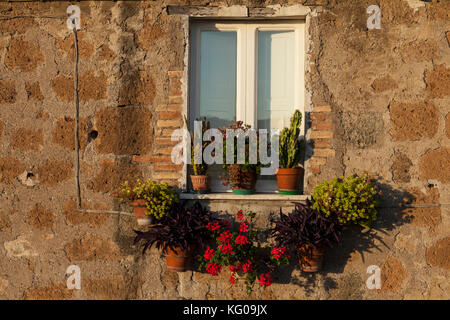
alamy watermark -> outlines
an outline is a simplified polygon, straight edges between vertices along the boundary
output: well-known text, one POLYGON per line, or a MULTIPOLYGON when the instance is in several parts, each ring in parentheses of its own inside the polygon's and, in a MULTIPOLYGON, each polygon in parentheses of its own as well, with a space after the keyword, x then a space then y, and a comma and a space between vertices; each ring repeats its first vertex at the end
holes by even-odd
POLYGON ((279 129, 262 129, 256 130, 251 128, 245 131, 241 129, 226 129, 225 132, 215 128, 211 128, 202 133, 202 121, 194 121, 194 145, 191 149, 191 135, 186 128, 177 129, 172 133, 171 140, 180 142, 172 148, 171 157, 173 164, 191 164, 191 156, 192 148, 194 151, 194 163, 199 164, 205 163, 209 165, 216 164, 224 164, 224 160, 226 164, 235 164, 234 156, 237 155, 236 164, 262 164, 261 175, 274 175, 279 167, 279 129), (203 141, 210 142, 205 148, 202 148, 203 141), (224 158, 224 139, 226 144, 226 153, 224 158), (246 149, 248 145, 248 159, 246 159, 246 149), (237 142, 235 151, 235 139, 237 142), (270 144, 268 141, 270 136, 270 144))

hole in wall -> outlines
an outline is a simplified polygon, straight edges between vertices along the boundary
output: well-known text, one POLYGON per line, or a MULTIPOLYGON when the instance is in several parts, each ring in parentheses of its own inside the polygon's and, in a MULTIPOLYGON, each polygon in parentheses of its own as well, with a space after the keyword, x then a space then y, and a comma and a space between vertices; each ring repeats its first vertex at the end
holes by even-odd
POLYGON ((88 135, 88 140, 89 142, 96 139, 98 136, 98 131, 94 130, 92 130, 88 135))

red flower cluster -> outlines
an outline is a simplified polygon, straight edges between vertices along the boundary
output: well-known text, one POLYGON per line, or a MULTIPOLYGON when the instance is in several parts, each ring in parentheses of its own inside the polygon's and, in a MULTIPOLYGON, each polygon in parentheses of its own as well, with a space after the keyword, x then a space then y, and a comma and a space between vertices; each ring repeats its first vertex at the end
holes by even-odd
POLYGON ((265 273, 267 274, 261 273, 259 277, 259 285, 262 286, 268 287, 269 286, 272 284, 273 279, 270 273, 265 273))
POLYGON ((220 273, 222 266, 216 263, 211 263, 207 265, 206 271, 209 273, 214 276, 218 275, 220 273))
POLYGON ((232 235, 230 231, 228 230, 220 234, 219 239, 222 243, 227 243, 232 239, 232 235))
POLYGON ((219 245, 219 249, 224 253, 232 255, 234 254, 234 251, 232 247, 228 242, 226 245, 219 245))
POLYGON ((231 265, 230 264, 229 269, 232 273, 239 272, 241 268, 241 266, 239 265, 235 266, 231 265))
POLYGON ((248 273, 252 272, 253 270, 253 266, 251 261, 247 261, 246 263, 242 264, 242 268, 243 272, 248 273))
POLYGON ((224 219, 224 220, 221 221, 223 226, 227 228, 230 228, 231 226, 231 225, 230 221, 224 219))
POLYGON ((241 223, 240 226, 240 232, 248 232, 248 230, 249 222, 247 221, 245 221, 241 223))
POLYGON ((212 249, 208 246, 203 256, 206 260, 210 260, 213 256, 214 254, 214 250, 212 249))
POLYGON ((288 250, 284 247, 278 248, 274 247, 276 248, 272 249, 271 253, 274 259, 278 259, 284 256, 285 256, 289 257, 288 252, 288 250))
POLYGON ((244 218, 243 210, 242 209, 238 211, 237 214, 237 219, 242 221, 244 218))
POLYGON ((209 222, 206 226, 206 227, 208 230, 213 232, 214 231, 218 229, 220 229, 221 226, 220 226, 219 222, 215 222, 213 223, 209 222))
POLYGON ((240 234, 236 237, 235 242, 236 244, 243 245, 248 243, 249 242, 247 237, 240 234))

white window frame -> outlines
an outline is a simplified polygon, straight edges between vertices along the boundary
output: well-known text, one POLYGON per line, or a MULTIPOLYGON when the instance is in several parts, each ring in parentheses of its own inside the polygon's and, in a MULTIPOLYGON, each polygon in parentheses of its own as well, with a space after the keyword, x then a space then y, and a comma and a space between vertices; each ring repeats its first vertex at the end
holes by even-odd
MULTIPOLYGON (((305 20, 253 20, 249 21, 231 20, 222 21, 200 20, 191 21, 190 30, 189 71, 187 115, 189 119, 190 127, 193 127, 193 121, 199 117, 200 77, 200 35, 202 31, 237 31, 236 109, 236 120, 241 120, 257 129, 257 73, 258 59, 257 50, 258 46, 257 39, 258 31, 294 31, 295 44, 294 65, 295 70, 294 77, 294 104, 292 111, 301 110, 303 120, 305 116, 306 92, 304 75, 305 77, 305 20)), ((301 136, 305 135, 305 120, 302 121, 301 136)), ((257 192, 269 192, 257 184, 257 192)), ((283 126, 287 127, 290 123, 284 123, 283 126)))

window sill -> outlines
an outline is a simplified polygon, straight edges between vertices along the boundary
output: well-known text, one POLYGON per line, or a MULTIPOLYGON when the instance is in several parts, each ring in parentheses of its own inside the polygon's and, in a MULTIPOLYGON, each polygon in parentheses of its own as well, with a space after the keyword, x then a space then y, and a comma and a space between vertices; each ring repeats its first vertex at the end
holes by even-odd
POLYGON ((190 193, 180 193, 180 199, 187 200, 240 200, 275 201, 304 201, 308 199, 312 199, 310 195, 283 195, 275 193, 257 193, 249 195, 238 195, 231 192, 227 192, 223 193, 198 194, 190 193))

